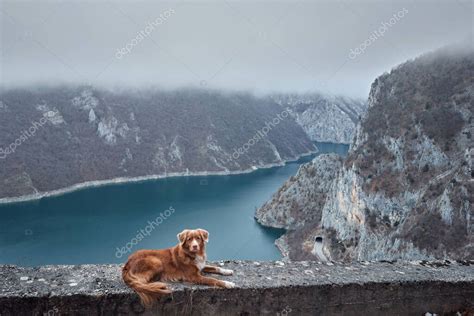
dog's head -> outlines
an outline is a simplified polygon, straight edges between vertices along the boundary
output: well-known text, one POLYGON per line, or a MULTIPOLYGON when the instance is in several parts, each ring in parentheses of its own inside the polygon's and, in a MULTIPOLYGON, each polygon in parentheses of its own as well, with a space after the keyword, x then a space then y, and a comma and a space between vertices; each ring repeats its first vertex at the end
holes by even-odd
POLYGON ((192 230, 186 229, 177 235, 178 239, 182 248, 187 252, 195 254, 199 253, 202 251, 204 251, 205 245, 208 241, 209 235, 208 231, 202 229, 198 229, 192 230))

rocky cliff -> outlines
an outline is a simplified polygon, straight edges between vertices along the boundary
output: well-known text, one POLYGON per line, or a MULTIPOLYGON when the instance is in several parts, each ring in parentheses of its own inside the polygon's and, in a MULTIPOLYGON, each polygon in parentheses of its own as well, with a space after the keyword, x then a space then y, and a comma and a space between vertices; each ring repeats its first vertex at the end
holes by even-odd
POLYGON ((22 196, 55 190, 90 181, 108 180, 120 177, 129 178, 156 175, 204 173, 232 173, 269 165, 277 165, 317 149, 294 119, 290 111, 267 98, 258 98, 249 94, 198 90, 160 91, 156 90, 128 91, 110 91, 86 86, 80 87, 65 86, 56 88, 12 89, 0 92, 0 198, 22 196))
POLYGON ((367 103, 363 100, 339 96, 327 95, 314 93, 302 95, 294 94, 276 94, 271 97, 280 105, 294 109, 293 113, 298 124, 300 124, 313 141, 350 144, 355 134, 356 127, 367 108, 367 103))
POLYGON ((277 243, 283 253, 294 259, 318 259, 315 250, 315 237, 323 238, 323 252, 335 260, 415 259, 438 258, 474 258, 473 216, 474 188, 473 158, 474 154, 474 53, 472 45, 468 48, 446 48, 405 63, 376 79, 372 86, 368 102, 369 108, 358 129, 356 138, 345 161, 330 155, 321 155, 307 166, 302 166, 296 177, 289 180, 256 214, 258 221, 264 225, 288 228, 287 232, 277 243))

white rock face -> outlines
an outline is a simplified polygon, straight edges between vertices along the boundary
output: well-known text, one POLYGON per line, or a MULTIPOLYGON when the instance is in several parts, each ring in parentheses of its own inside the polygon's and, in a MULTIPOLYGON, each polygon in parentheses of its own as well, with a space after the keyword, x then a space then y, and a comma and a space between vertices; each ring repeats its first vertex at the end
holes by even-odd
POLYGON ((416 163, 420 169, 426 165, 430 164, 436 167, 442 167, 447 165, 449 159, 444 152, 441 151, 434 143, 434 142, 425 135, 422 135, 422 142, 416 143, 415 148, 415 159, 416 163))
POLYGON ((109 117, 107 118, 102 118, 98 125, 97 130, 99 137, 104 138, 105 142, 110 145, 114 145, 117 140, 117 136, 125 138, 129 129, 128 125, 126 123, 120 124, 115 117, 109 117))
POLYGON ((90 123, 94 123, 96 120, 96 115, 94 111, 94 109, 90 109, 89 114, 89 121, 90 123))
POLYGON ((179 136, 175 136, 172 143, 170 144, 169 153, 168 152, 169 159, 173 164, 177 164, 182 167, 183 161, 182 162, 183 157, 183 153, 181 148, 179 144, 179 136))
MULTIPOLYGON (((209 156, 211 161, 220 169, 226 172, 230 170, 225 165, 226 162, 232 162, 231 154, 227 153, 218 143, 218 142, 213 135, 208 135, 206 138, 205 148, 202 148, 203 155, 209 156)), ((233 163, 238 166, 236 162, 233 163)))
POLYGON ((84 110, 88 111, 88 110, 96 108, 99 104, 99 100, 94 96, 92 90, 88 89, 83 91, 82 91, 80 96, 73 98, 72 102, 73 106, 78 107, 84 110))
POLYGON ((272 151, 275 157, 276 161, 282 161, 282 159, 275 145, 271 142, 267 140, 266 141, 267 145, 268 144, 272 151))
POLYGON ((474 214, 472 205, 474 193, 472 161, 474 128, 472 124, 474 95, 474 53, 462 57, 458 54, 447 57, 441 54, 438 61, 436 55, 421 57, 422 61, 409 62, 380 77, 374 82, 369 98, 367 115, 360 124, 346 160, 338 164, 322 155, 301 168, 296 176, 285 183, 269 202, 256 212, 256 217, 260 223, 269 226, 289 229, 279 241, 284 253, 294 260, 314 259, 311 252, 316 236, 323 237, 324 247, 334 260, 367 260, 465 259, 474 257, 474 224, 471 220, 474 214), (440 94, 437 87, 445 80, 454 83, 440 94), (435 72, 434 78, 423 74, 435 72))
POLYGON ((365 112, 367 107, 364 101, 344 97, 326 96, 317 94, 309 95, 274 95, 273 98, 277 103, 283 106, 288 106, 293 109, 293 114, 296 120, 303 128, 313 141, 340 143, 350 144, 355 134, 357 124, 360 118, 365 112))
POLYGON ((44 104, 38 104, 34 107, 39 111, 42 112, 43 117, 49 120, 52 125, 59 125, 65 123, 63 116, 61 114, 57 108, 51 106, 46 103, 42 103, 44 104))
POLYGON ((443 220, 447 225, 451 225, 453 220, 453 209, 449 196, 449 190, 447 189, 443 191, 443 195, 441 197, 438 202, 437 208, 439 209, 441 216, 443 220))
POLYGON ((424 259, 430 258, 430 256, 416 248, 411 242, 404 241, 395 237, 400 234, 397 229, 390 232, 379 227, 372 229, 369 218, 370 214, 365 210, 370 210, 376 218, 383 218, 388 219, 388 224, 392 225, 406 218, 412 207, 412 201, 418 198, 409 193, 397 198, 388 198, 382 194, 367 194, 362 188, 363 180, 356 174, 356 169, 352 168, 339 173, 333 184, 322 212, 321 225, 326 229, 332 229, 337 232, 337 239, 346 241, 357 240, 357 245, 347 245, 344 255, 336 253, 332 257, 347 259, 363 260, 424 259))
POLYGON ((330 104, 323 104, 318 107, 314 106, 311 107, 296 116, 297 122, 301 125, 314 141, 322 141, 338 143, 350 143, 355 131, 355 123, 340 109, 336 105, 328 103, 330 104), (328 122, 330 122, 331 126, 328 126, 328 122))
MULTIPOLYGON (((413 214, 413 209, 423 197, 423 189, 388 198, 385 194, 368 192, 363 188, 365 180, 358 175, 358 169, 354 167, 348 169, 342 168, 342 159, 333 154, 318 156, 310 163, 301 166, 296 176, 287 181, 272 198, 257 211, 255 216, 260 223, 266 226, 290 229, 289 233, 279 240, 278 245, 284 254, 288 255, 292 252, 297 252, 312 244, 316 235, 325 236, 325 243, 332 257, 341 260, 386 260, 403 259, 410 260, 435 258, 428 251, 418 248, 408 239, 402 238, 406 229, 402 224, 413 214), (343 241, 344 253, 339 252, 336 246, 331 248, 332 242, 343 241), (307 235, 300 236, 291 231, 307 230, 307 235), (375 218, 376 222, 371 222, 375 218)), ((443 221, 450 226, 453 222, 453 208, 448 188, 430 203, 431 212, 439 212, 443 221)), ((469 204, 467 201, 458 212, 470 217, 469 204)), ((300 255, 294 254, 292 259, 305 258, 300 255)), ((433 153, 438 149, 432 148, 433 153)))
POLYGON ((184 144, 185 140, 181 136, 177 135, 172 138, 173 139, 170 143, 164 136, 160 143, 165 144, 156 146, 155 153, 153 159, 153 165, 156 170, 161 170, 166 173, 175 171, 179 168, 183 168, 183 160, 185 152, 184 144))
POLYGON ((263 225, 277 228, 296 229, 299 227, 304 226, 307 222, 320 221, 321 217, 321 211, 324 204, 321 202, 329 191, 331 182, 335 175, 342 165, 342 158, 335 154, 325 154, 317 157, 311 162, 301 166, 295 176, 290 178, 269 201, 256 211, 255 216, 259 223, 263 225), (319 180, 314 181, 315 177, 319 180))
POLYGON ((154 169, 159 170, 162 168, 164 169, 164 174, 165 172, 165 175, 168 170, 168 161, 167 163, 165 148, 164 148, 161 146, 157 146, 157 148, 155 152, 153 160, 152 159, 154 169))
POLYGON ((48 119, 52 125, 59 125, 65 123, 64 119, 57 109, 56 111, 51 111, 44 113, 44 117, 48 119))

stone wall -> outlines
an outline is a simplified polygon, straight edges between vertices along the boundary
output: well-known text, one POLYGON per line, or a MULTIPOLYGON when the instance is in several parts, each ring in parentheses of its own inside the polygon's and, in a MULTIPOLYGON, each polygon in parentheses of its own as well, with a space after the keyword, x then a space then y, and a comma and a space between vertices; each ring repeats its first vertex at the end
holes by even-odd
POLYGON ((193 285, 173 284, 174 293, 161 299, 152 310, 143 310, 136 295, 123 284, 120 275, 120 265, 46 266, 31 268, 4 265, 0 267, 0 316, 37 315, 228 315, 423 315, 428 312, 442 315, 466 312, 468 316, 474 313, 474 261, 455 262, 363 262, 350 264, 307 262, 278 262, 225 261, 215 263, 235 270, 234 275, 229 277, 217 276, 237 284, 235 289, 217 289, 193 285))

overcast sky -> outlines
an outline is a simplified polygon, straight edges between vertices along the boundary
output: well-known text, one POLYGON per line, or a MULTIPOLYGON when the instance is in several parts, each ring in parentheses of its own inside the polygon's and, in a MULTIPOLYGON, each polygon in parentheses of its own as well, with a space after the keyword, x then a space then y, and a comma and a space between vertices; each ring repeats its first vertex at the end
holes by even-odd
POLYGON ((20 84, 76 82, 103 85, 147 86, 152 85, 166 87, 189 86, 249 90, 258 92, 281 91, 307 92, 317 90, 366 98, 372 81, 379 75, 406 60, 447 44, 467 39, 472 42, 473 27, 473 4, 470 0, 416 1, 366 1, 346 0, 297 2, 293 1, 189 1, 185 2, 135 1, 1 1, 0 15, 1 23, 1 80, 3 87, 20 84))

